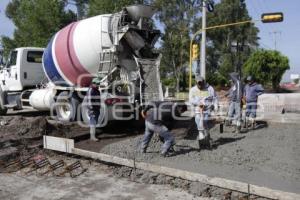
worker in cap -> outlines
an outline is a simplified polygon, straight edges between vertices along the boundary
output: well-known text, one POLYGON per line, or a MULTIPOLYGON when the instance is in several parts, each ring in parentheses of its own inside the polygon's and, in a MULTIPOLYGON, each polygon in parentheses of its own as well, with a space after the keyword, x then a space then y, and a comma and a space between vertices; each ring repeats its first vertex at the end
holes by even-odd
POLYGON ((229 105, 228 114, 226 122, 227 125, 232 124, 236 125, 236 131, 239 132, 240 132, 241 128, 241 118, 242 114, 241 112, 241 108, 242 94, 243 96, 242 90, 242 86, 241 82, 237 73, 230 73, 231 88, 230 89, 226 95, 229 99, 229 105))
POLYGON ((194 107, 195 115, 195 123, 196 123, 199 134, 198 136, 199 146, 204 145, 210 144, 209 123, 208 125, 212 109, 213 110, 218 111, 218 99, 216 94, 214 88, 207 83, 204 78, 200 76, 196 76, 196 85, 190 89, 189 94, 189 103, 194 107))
POLYGON ((89 122, 90 128, 90 139, 93 141, 98 141, 98 139, 96 137, 96 128, 98 124, 99 114, 100 116, 101 100, 101 94, 99 90, 99 88, 100 80, 97 78, 93 78, 89 88, 87 92, 87 103, 88 113, 90 120, 90 124, 89 122))
POLYGON ((248 76, 246 79, 247 84, 246 85, 244 89, 244 98, 246 102, 246 126, 248 129, 248 123, 249 121, 253 129, 255 128, 255 120, 256 116, 257 104, 258 96, 262 94, 263 94, 264 90, 262 86, 262 85, 256 83, 256 82, 252 76, 248 76))

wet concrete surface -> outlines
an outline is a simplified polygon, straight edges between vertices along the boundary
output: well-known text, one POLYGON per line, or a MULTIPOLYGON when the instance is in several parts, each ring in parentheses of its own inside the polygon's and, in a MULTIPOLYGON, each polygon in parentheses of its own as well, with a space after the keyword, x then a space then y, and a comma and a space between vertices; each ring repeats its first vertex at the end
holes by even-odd
POLYGON ((187 129, 178 127, 173 131, 176 136, 177 140, 175 148, 176 152, 165 158, 159 156, 161 145, 158 137, 154 137, 145 155, 139 152, 139 147, 142 135, 124 140, 114 142, 103 147, 98 152, 105 153, 125 158, 135 159, 137 161, 141 161, 200 173, 215 177, 221 177, 240 181, 257 185, 285 191, 299 193, 300 189, 300 125, 296 124, 286 124, 273 123, 260 126, 255 130, 238 134, 232 132, 232 128, 226 126, 224 134, 219 134, 219 127, 214 127, 211 131, 211 136, 213 140, 213 150, 203 149, 199 151, 197 143, 194 139, 195 133, 191 134, 189 137, 185 137, 187 129))

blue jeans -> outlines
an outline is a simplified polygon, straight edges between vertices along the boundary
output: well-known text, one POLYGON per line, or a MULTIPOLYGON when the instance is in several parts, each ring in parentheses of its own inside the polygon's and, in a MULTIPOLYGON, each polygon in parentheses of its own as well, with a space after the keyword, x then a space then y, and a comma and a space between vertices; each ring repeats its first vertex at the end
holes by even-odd
POLYGON ((142 149, 146 149, 154 134, 154 133, 158 133, 160 137, 161 137, 164 139, 164 143, 162 147, 162 152, 163 154, 166 153, 175 142, 175 140, 172 134, 168 129, 168 128, 162 125, 156 125, 146 121, 145 124, 146 128, 145 129, 145 133, 142 142, 142 149))
POLYGON ((258 102, 247 102, 246 107, 246 117, 256 118, 254 117, 256 117, 257 103, 258 102))
POLYGON ((228 118, 229 120, 233 120, 238 124, 236 125, 240 125, 241 117, 241 104, 237 102, 230 102, 228 113, 228 118))
POLYGON ((202 113, 203 114, 197 113, 195 115, 195 122, 197 126, 197 128, 200 132, 201 131, 205 130, 209 128, 209 124, 210 112, 206 111, 202 113))
POLYGON ((90 126, 95 126, 93 127, 97 126, 100 114, 100 111, 89 111, 88 115, 89 113, 90 122, 90 126))

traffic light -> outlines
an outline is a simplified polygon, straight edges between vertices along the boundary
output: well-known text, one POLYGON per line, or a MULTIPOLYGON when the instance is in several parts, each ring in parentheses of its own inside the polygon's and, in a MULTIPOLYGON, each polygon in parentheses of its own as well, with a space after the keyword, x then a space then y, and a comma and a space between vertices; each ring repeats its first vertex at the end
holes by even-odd
POLYGON ((283 20, 283 13, 281 12, 278 12, 274 13, 263 13, 261 16, 261 20, 263 23, 267 23, 282 22, 283 20))
POLYGON ((194 60, 198 60, 199 56, 199 45, 197 44, 193 44, 192 49, 192 59, 194 60))

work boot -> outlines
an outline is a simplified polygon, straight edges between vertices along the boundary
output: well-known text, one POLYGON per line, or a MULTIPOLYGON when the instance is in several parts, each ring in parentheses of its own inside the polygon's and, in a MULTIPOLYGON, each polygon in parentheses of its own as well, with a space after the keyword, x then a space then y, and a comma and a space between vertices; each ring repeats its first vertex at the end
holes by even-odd
POLYGON ((254 119, 251 125, 252 126, 252 130, 255 130, 256 126, 256 121, 254 119))
POLYGON ((170 147, 169 152, 173 152, 171 153, 175 152, 174 145, 170 147))
POLYGON ((168 151, 164 151, 166 152, 161 152, 160 156, 163 157, 167 157, 168 155, 168 151))
POLYGON ((249 117, 249 122, 251 123, 248 124, 248 128, 249 127, 253 130, 254 130, 256 126, 255 127, 256 122, 255 124, 255 119, 251 117, 250 119, 249 117))
POLYGON ((141 148, 141 153, 146 153, 147 149, 148 148, 141 148))
POLYGON ((236 133, 241 133, 241 126, 237 126, 236 129, 236 133))
POLYGON ((198 134, 199 132, 198 136, 198 140, 203 140, 205 138, 205 134, 204 130, 199 130, 198 134))

